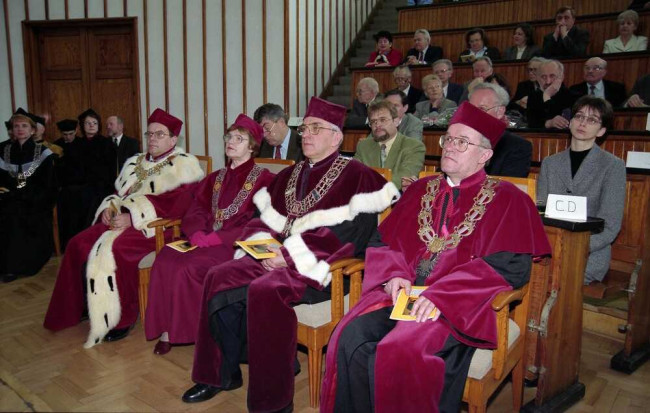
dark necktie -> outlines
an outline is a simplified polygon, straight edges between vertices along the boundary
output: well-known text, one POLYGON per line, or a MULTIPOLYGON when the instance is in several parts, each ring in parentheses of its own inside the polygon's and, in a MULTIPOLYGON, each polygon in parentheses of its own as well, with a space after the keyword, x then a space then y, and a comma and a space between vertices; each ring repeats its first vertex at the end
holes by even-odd
POLYGON ((387 148, 386 144, 381 144, 380 146, 381 150, 380 157, 380 163, 382 168, 384 167, 387 156, 386 148, 387 150, 387 148))
POLYGON ((420 51, 418 57, 418 62, 422 62, 424 61, 423 57, 423 53, 424 52, 420 51))
POLYGON ((595 96, 595 86, 593 85, 589 85, 589 95, 591 95, 595 96))
POLYGON ((276 146, 274 152, 274 159, 282 159, 281 153, 281 149, 280 146, 276 146))

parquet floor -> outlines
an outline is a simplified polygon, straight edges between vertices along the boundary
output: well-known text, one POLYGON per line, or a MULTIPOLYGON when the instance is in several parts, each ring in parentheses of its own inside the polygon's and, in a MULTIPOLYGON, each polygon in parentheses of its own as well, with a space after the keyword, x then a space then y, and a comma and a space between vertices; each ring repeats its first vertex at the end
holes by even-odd
MULTIPOLYGON (((154 343, 145 341, 142 327, 138 324, 127 339, 114 343, 105 343, 88 350, 82 348, 88 331, 87 322, 55 334, 43 328, 42 323, 56 275, 59 259, 52 259, 38 276, 19 280, 9 284, 0 284, 0 411, 82 411, 86 412, 105 411, 167 412, 198 411, 246 412, 246 388, 224 393, 205 403, 190 405, 181 402, 180 395, 191 385, 190 374, 194 346, 175 347, 167 356, 157 356, 152 353, 154 343)), ((581 380, 588 388, 584 399, 569 411, 576 412, 650 412, 650 362, 645 365, 633 375, 629 376, 608 369, 609 358, 621 347, 617 342, 583 333, 583 354, 581 366, 581 380)), ((318 411, 308 407, 307 356, 301 352, 299 356, 303 369, 296 379, 295 411, 309 413, 318 411)), ((490 404, 488 412, 505 412, 510 410, 511 386, 506 383, 490 404)), ((534 389, 526 389, 526 401, 534 397, 534 389)))

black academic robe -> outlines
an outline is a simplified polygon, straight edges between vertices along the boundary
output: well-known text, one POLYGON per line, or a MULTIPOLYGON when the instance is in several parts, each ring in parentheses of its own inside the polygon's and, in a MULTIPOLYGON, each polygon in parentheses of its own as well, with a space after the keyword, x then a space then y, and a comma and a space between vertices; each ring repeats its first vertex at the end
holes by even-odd
POLYGON ((419 89, 411 85, 408 92, 407 97, 408 104, 409 106, 407 112, 412 114, 415 113, 416 108, 415 107, 417 103, 423 100, 426 100, 426 97, 421 89, 419 89))
POLYGON ((114 146, 111 139, 98 135, 91 139, 81 138, 86 140, 85 155, 86 194, 88 201, 85 217, 85 226, 88 227, 93 223, 95 212, 105 197, 111 194, 115 191, 114 185, 117 175, 117 170, 115 164, 115 157, 114 146))
POLYGON ((123 166, 125 161, 132 156, 140 152, 140 143, 137 139, 133 138, 123 135, 121 139, 119 144, 116 149, 116 162, 117 166, 116 170, 116 174, 119 174, 123 166))
POLYGON ((52 151, 41 145, 41 154, 34 163, 35 150, 37 145, 29 138, 22 146, 16 141, 7 141, 0 144, 0 186, 8 191, 0 192, 0 268, 0 274, 35 275, 51 257, 53 248, 52 215, 56 194, 56 181, 53 161, 55 157, 52 151), (38 165, 26 180, 26 185, 21 188, 17 187, 18 182, 16 177, 12 176, 16 172, 27 172, 34 165, 38 165))
POLYGON ((567 114, 574 102, 574 97, 563 83, 561 88, 552 98, 545 102, 543 100, 543 92, 540 88, 530 94, 528 100, 527 110, 528 128, 545 128, 545 122, 559 115, 567 114))

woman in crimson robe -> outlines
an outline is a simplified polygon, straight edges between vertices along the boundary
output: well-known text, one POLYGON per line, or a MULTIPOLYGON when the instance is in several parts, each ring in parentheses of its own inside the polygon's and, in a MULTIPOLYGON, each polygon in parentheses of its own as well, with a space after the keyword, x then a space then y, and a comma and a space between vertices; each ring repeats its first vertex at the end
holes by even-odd
POLYGON ((227 166, 209 175, 199 183, 193 197, 193 202, 182 219, 181 229, 196 249, 183 253, 177 251, 170 247, 164 248, 155 259, 151 274, 145 331, 148 340, 161 337, 154 350, 154 354, 167 354, 171 349, 171 344, 194 343, 197 329, 203 282, 206 273, 212 267, 232 259, 234 255, 233 243, 237 240, 244 226, 253 216, 255 209, 252 199, 256 192, 270 183, 274 176, 267 170, 256 165, 253 159, 259 150, 263 134, 261 126, 245 115, 240 114, 224 136, 225 150, 228 161, 227 166))

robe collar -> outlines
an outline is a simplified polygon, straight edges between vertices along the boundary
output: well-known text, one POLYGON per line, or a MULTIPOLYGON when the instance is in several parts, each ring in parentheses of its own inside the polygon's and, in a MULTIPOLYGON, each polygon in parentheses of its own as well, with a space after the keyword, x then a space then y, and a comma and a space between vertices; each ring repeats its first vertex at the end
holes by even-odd
POLYGON ((156 157, 154 157, 148 153, 147 152, 146 160, 150 162, 158 162, 158 161, 163 159, 169 155, 169 154, 175 150, 175 146, 168 151, 156 157))

